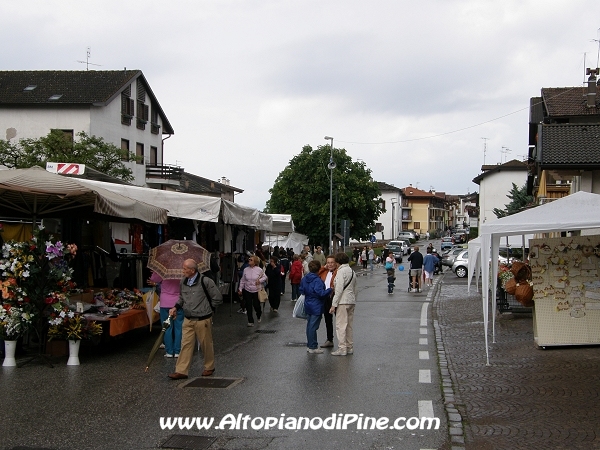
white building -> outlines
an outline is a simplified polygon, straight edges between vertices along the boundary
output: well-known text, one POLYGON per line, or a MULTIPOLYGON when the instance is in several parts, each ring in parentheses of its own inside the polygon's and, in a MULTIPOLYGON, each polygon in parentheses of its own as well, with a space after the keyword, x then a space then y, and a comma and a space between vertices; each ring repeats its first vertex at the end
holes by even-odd
POLYGON ((402 209, 401 211, 402 199, 402 193, 401 189, 392 185, 382 182, 378 182, 378 185, 381 192, 381 197, 383 201, 382 207, 386 210, 376 219, 376 224, 379 224, 379 230, 383 225, 383 230, 376 232, 376 237, 379 239, 385 239, 389 240, 397 237, 398 233, 401 229, 402 209))
POLYGON ((163 165, 164 140, 162 135, 172 135, 174 131, 151 88, 140 70, 104 71, 91 71, 0 71, 0 130, 6 134, 6 139, 39 138, 45 136, 52 130, 57 129, 73 136, 82 131, 90 135, 101 137, 106 141, 142 157, 140 161, 125 161, 134 174, 134 184, 142 186, 179 186, 183 168, 163 165))

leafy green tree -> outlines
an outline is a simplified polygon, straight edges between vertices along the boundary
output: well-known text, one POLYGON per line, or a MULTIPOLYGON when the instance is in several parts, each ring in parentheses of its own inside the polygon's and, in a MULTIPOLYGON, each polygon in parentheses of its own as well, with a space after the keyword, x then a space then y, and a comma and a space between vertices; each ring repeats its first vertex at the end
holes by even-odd
POLYGON ((47 162, 64 162, 84 164, 108 175, 130 182, 133 178, 132 171, 124 165, 123 160, 137 160, 136 154, 125 151, 110 143, 105 142, 102 137, 89 136, 84 132, 79 132, 75 141, 59 130, 53 130, 46 136, 35 139, 21 139, 15 143, 8 141, 0 140, 0 164, 10 168, 26 168, 38 165, 44 167, 47 162))
POLYGON ((526 184, 519 189, 515 183, 512 183, 512 187, 507 196, 512 202, 505 204, 506 209, 502 210, 494 207, 493 212, 497 218, 500 218, 508 216, 536 206, 534 197, 527 194, 527 188, 526 184))
MULTIPOLYGON (((295 156, 278 176, 273 186, 269 191, 271 196, 266 205, 266 211, 272 213, 291 214, 298 231, 309 236, 312 243, 325 244, 329 238, 329 211, 330 171, 328 167, 331 150, 330 146, 319 146, 316 150, 306 144, 299 155, 295 156)), ((375 232, 375 221, 383 211, 378 184, 371 178, 371 172, 362 161, 353 161, 344 149, 333 149, 333 160, 337 167, 333 169, 334 209, 337 195, 337 220, 350 219, 350 236, 355 239, 367 239, 375 232)))

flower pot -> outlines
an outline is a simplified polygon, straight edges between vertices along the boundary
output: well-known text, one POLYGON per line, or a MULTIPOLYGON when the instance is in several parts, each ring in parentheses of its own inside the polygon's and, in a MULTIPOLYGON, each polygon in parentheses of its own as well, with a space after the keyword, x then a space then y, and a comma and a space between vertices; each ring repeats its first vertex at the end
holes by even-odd
POLYGON ((5 350, 5 356, 3 364, 3 367, 12 367, 16 366, 15 353, 17 342, 16 340, 8 341, 10 340, 4 340, 5 350))
POLYGON ((67 365, 80 365, 79 356, 80 340, 70 340, 68 341, 69 345, 69 357, 67 363, 67 365))

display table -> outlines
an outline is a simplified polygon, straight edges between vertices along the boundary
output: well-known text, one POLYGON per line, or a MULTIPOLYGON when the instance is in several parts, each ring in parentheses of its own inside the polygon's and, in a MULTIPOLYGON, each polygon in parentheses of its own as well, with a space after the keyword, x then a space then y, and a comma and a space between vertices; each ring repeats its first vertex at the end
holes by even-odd
POLYGON ((113 337, 134 329, 149 326, 149 321, 147 311, 140 309, 133 309, 120 313, 117 317, 113 318, 99 314, 85 314, 85 317, 89 320, 94 320, 100 322, 108 322, 109 326, 109 335, 113 337))

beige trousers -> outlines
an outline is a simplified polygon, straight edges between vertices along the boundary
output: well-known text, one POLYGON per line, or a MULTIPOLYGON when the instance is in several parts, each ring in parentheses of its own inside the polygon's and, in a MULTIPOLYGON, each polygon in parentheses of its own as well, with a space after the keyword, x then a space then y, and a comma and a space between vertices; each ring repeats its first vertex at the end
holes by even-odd
POLYGON ((189 368, 191 363, 196 342, 196 338, 200 343, 200 347, 204 357, 204 370, 214 370, 214 354, 212 334, 212 318, 201 320, 190 320, 185 317, 182 327, 182 338, 181 351, 176 366, 176 372, 181 374, 188 375, 189 368))
POLYGON ((353 349, 353 321, 355 306, 354 304, 339 304, 336 309, 336 330, 338 341, 338 346, 340 350, 344 350, 353 349))

